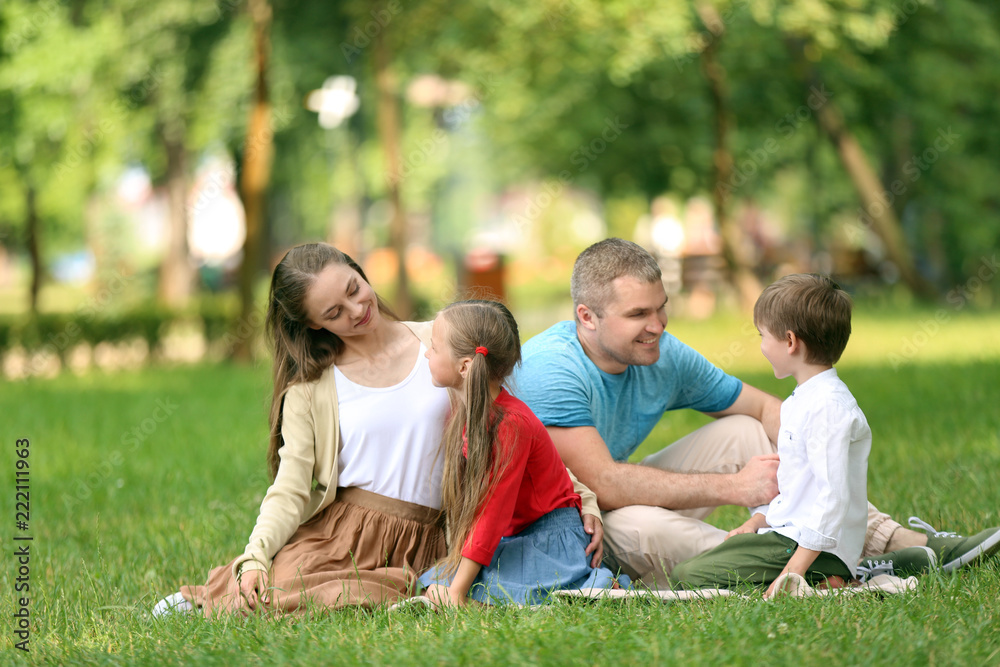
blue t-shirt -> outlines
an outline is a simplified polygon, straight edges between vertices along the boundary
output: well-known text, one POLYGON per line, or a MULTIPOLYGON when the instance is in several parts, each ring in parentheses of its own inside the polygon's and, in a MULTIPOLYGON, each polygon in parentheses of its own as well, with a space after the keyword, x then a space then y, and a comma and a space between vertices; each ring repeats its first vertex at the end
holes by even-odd
POLYGON ((742 391, 742 381, 718 369, 697 352, 665 331, 661 336, 659 361, 650 366, 629 366, 622 374, 608 374, 599 369, 586 355, 577 337, 575 321, 562 321, 529 340, 522 348, 522 360, 514 374, 513 387, 518 397, 523 400, 546 426, 565 427, 594 426, 607 445, 614 461, 626 461, 647 437, 665 411, 688 408, 706 412, 722 411, 732 405, 742 391))

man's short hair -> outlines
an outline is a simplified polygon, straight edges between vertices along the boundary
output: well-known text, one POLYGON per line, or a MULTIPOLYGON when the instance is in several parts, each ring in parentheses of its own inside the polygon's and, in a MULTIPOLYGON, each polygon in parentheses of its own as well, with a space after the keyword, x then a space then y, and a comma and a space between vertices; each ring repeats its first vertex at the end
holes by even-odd
POLYGON ((765 328, 774 336, 780 338, 788 331, 792 331, 807 347, 806 363, 834 365, 840 358, 850 337, 852 304, 850 296, 829 277, 813 274, 793 274, 781 278, 764 289, 754 306, 754 323, 757 328, 765 328))
POLYGON ((574 304, 574 310, 579 304, 584 304, 600 317, 614 295, 612 283, 615 279, 624 276, 632 277, 644 282, 653 283, 661 280, 661 271, 654 257, 640 246, 632 242, 618 238, 608 238, 590 246, 579 255, 574 265, 571 281, 571 294, 574 304))

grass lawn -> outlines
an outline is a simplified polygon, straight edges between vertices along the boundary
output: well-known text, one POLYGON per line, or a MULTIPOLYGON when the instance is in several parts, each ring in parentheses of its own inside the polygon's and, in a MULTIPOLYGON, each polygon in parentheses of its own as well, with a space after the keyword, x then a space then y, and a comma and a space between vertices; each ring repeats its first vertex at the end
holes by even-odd
MULTIPOLYGON (((489 609, 442 614, 351 610, 276 620, 234 618, 209 622, 183 615, 155 621, 147 615, 154 602, 183 583, 202 583, 210 567, 221 565, 241 552, 267 485, 264 459, 269 381, 265 367, 193 366, 0 384, 4 444, 0 453, 7 489, 0 494, 4 562, 0 595, 2 664, 484 664, 929 664, 1000 665, 1000 558, 973 570, 924 577, 917 592, 883 599, 719 600, 668 605, 639 601, 553 604, 536 611, 489 609), (14 649, 16 548, 29 543, 31 636, 27 653, 14 649), (15 530, 14 483, 15 439, 30 438, 31 529, 15 530), (33 542, 14 542, 14 535, 32 535, 33 542)), ((856 315, 854 336, 839 370, 865 410, 874 434, 868 493, 877 506, 903 520, 915 513, 939 527, 971 533, 1000 522, 1000 315, 931 311, 903 314, 856 315)), ((670 330, 724 368, 768 391, 787 396, 793 381, 776 381, 759 352, 757 334, 739 318, 723 318, 701 323, 671 322, 670 330)), ((663 420, 637 457, 664 446, 707 420, 696 413, 673 413, 663 420)), ((713 515, 716 524, 729 527, 743 520, 743 511, 726 508, 713 515)))

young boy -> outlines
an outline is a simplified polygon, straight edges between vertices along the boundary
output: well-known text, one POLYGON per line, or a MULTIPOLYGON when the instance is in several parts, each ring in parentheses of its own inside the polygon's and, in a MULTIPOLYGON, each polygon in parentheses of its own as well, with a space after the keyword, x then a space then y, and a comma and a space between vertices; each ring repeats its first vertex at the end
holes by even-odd
POLYGON ((845 580, 855 579, 865 537, 868 510, 866 490, 867 466, 872 439, 866 417, 833 367, 846 347, 851 331, 851 298, 829 278, 807 274, 785 276, 765 289, 754 306, 754 322, 761 335, 761 351, 772 365, 776 378, 794 377, 798 385, 781 407, 777 448, 780 460, 777 474, 779 493, 769 505, 752 510, 752 518, 728 534, 725 542, 711 550, 675 566, 670 578, 686 588, 728 587, 740 582, 770 585, 766 596, 772 596, 775 579, 784 574, 794 572, 813 584, 835 577, 845 580))

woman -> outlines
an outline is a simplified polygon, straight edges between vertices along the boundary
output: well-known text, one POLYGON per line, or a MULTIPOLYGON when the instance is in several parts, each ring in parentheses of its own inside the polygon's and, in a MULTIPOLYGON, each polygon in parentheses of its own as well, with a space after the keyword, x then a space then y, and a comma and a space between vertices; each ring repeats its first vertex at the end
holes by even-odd
MULTIPOLYGON (((273 481, 262 503, 258 519, 243 554, 229 564, 211 571, 205 586, 188 586, 157 604, 153 615, 198 607, 208 616, 221 611, 269 609, 295 611, 308 600, 328 608, 392 603, 415 593, 416 575, 446 554, 440 492, 443 459, 438 450, 450 404, 447 390, 433 386, 424 352, 429 344, 431 323, 400 323, 371 288, 361 268, 348 256, 327 244, 306 244, 291 249, 275 269, 270 289, 267 326, 274 343, 274 388, 270 413, 271 434, 267 460, 273 481)), ((598 546, 603 532, 593 494, 581 486, 590 535, 598 546)))

